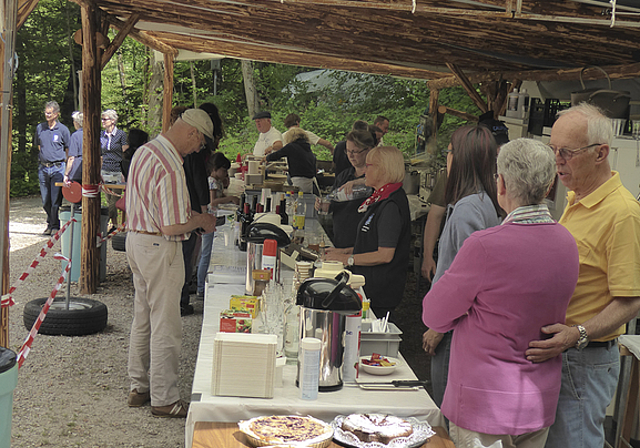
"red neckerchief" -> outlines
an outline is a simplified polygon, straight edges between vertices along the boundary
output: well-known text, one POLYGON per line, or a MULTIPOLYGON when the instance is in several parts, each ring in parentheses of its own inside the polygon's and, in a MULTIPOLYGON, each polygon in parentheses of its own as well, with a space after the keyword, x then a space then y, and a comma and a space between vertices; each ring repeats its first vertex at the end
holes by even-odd
POLYGON ((377 190, 360 205, 358 209, 358 213, 363 213, 367 211, 368 207, 373 204, 386 199, 394 192, 402 187, 402 182, 398 183, 390 183, 386 184, 377 190))

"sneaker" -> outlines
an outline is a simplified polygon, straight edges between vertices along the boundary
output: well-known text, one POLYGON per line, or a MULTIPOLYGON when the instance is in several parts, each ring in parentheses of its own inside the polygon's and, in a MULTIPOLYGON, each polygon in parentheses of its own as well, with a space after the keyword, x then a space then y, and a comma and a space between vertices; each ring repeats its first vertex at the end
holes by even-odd
POLYGON ((181 305, 181 316, 185 316, 194 314, 194 309, 192 305, 190 304, 186 304, 188 305, 181 305))
POLYGON ((130 392, 128 399, 128 407, 140 407, 150 401, 150 393, 149 391, 142 393, 140 393, 135 389, 130 392))
POLYGON ((47 227, 43 232, 42 234, 45 235, 50 235, 52 234, 52 230, 51 227, 47 226, 47 227))
POLYGON ((108 234, 110 234, 116 231, 117 228, 115 226, 111 226, 107 233, 108 234))
POLYGON ((58 228, 52 228, 51 231, 51 235, 54 235, 58 233, 60 229, 58 228))
POLYGON ((196 298, 199 300, 204 300, 204 291, 198 291, 196 294, 196 298))
POLYGON ((173 404, 166 406, 151 406, 151 412, 154 417, 169 418, 186 418, 188 410, 189 405, 181 400, 179 400, 173 404))

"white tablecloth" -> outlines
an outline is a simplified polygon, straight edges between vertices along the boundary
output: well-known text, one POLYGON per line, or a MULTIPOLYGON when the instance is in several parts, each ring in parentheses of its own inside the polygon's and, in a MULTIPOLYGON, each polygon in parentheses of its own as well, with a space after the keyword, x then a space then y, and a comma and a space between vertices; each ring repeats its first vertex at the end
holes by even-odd
MULTIPOLYGON (((185 426, 185 447, 191 448, 195 421, 222 422, 234 422, 262 415, 285 414, 311 415, 330 423, 336 416, 359 412, 392 414, 403 417, 414 417, 428 422, 433 426, 444 426, 444 419, 440 411, 424 389, 412 390, 363 390, 353 385, 346 385, 340 391, 320 393, 318 399, 313 401, 298 399, 298 389, 295 385, 296 373, 296 366, 285 365, 283 375, 283 387, 277 388, 274 399, 227 397, 215 396, 211 394, 213 363, 213 342, 219 327, 219 315, 221 310, 228 307, 230 295, 244 293, 244 284, 208 284, 205 294, 205 303, 202 330, 192 389, 191 403, 185 426)), ((214 240, 214 247, 210 271, 216 265, 242 265, 246 259, 246 254, 233 247, 225 247, 221 233, 214 240)), ((406 364, 398 367, 398 371, 389 377, 376 377, 364 374, 359 381, 365 381, 367 376, 373 381, 417 378, 406 364)), ((312 229, 315 222, 306 225, 312 229)))

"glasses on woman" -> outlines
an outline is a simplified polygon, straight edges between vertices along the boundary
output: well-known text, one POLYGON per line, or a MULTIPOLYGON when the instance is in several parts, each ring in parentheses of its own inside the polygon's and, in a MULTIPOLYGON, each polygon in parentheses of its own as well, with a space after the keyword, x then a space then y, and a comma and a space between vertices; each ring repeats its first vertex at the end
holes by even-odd
POLYGON ((368 147, 367 149, 363 149, 359 151, 349 151, 346 149, 345 148, 345 153, 348 155, 357 155, 362 153, 368 150, 368 147))
POLYGON ((585 151, 591 147, 603 145, 602 143, 594 143, 596 144, 591 144, 577 149, 559 148, 553 145, 548 145, 555 155, 559 154, 566 161, 571 160, 575 155, 585 151))

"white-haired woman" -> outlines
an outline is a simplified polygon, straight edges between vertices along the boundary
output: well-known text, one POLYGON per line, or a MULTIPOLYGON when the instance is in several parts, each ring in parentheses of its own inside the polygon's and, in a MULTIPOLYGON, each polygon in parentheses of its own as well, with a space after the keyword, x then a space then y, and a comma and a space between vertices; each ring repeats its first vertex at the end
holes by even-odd
MULTIPOLYGON (((101 133, 100 139, 101 145, 101 156, 102 162, 101 175, 105 183, 120 183, 124 181, 121 171, 121 163, 123 159, 123 154, 129 147, 125 132, 117 128, 118 115, 113 109, 108 109, 103 112, 101 116, 101 122, 104 129, 101 133)), ((117 226, 118 222, 118 212, 115 205, 119 196, 115 195, 107 194, 107 200, 109 208, 109 217, 113 227, 117 226)))
POLYGON ((83 132, 82 128, 83 124, 83 113, 76 111, 72 113, 73 124, 76 130, 71 136, 68 153, 68 157, 64 177, 64 183, 68 185, 73 181, 81 183, 82 181, 82 158, 83 136, 83 132))
POLYGON ((409 256, 411 234, 410 229, 410 215, 408 201, 402 186, 405 173, 403 154, 395 147, 385 146, 371 148, 366 156, 365 173, 365 184, 374 188, 374 193, 361 204, 359 210, 362 215, 359 224, 354 247, 341 249, 337 248, 328 250, 327 259, 341 261, 355 273, 366 276, 364 290, 371 303, 371 308, 376 316, 385 317, 386 313, 394 310, 402 299, 404 292, 409 256))
POLYGON ((579 267, 577 246, 573 237, 563 226, 552 220, 544 200, 555 178, 555 156, 549 147, 533 139, 519 139, 502 146, 497 161, 497 196, 499 204, 508 214, 501 225, 475 232, 467 238, 449 268, 423 299, 423 323, 441 333, 453 330, 448 379, 442 407, 443 414, 450 420, 450 434, 457 447, 511 446, 516 447, 544 447, 550 425, 554 422, 559 394, 562 362, 560 356, 541 364, 528 361, 525 354, 531 340, 540 339, 540 327, 555 322, 564 322, 568 303, 576 286, 579 267))
POLYGON ((311 148, 307 135, 303 129, 294 127, 288 131, 284 143, 286 145, 277 151, 271 153, 266 156, 266 161, 274 161, 286 157, 288 164, 288 170, 292 185, 296 186, 305 193, 312 193, 316 171, 316 157, 311 148))

